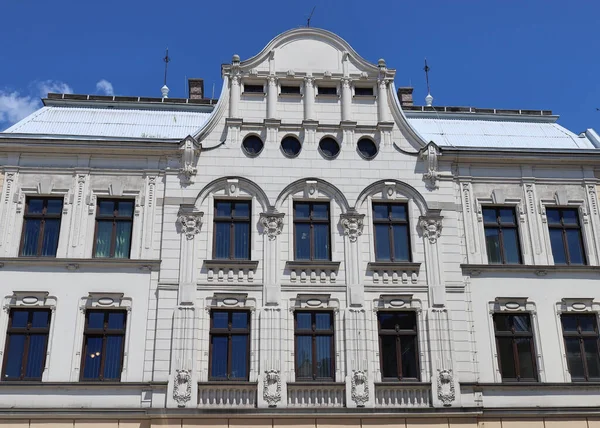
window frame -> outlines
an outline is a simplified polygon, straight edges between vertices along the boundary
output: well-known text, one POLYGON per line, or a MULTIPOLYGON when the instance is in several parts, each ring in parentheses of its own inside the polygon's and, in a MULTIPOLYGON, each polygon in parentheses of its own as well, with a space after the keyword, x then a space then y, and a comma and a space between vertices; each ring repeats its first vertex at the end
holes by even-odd
POLYGON ((294 369, 296 382, 335 382, 336 355, 335 350, 335 311, 329 310, 298 310, 294 312, 294 369), (298 370, 298 336, 311 336, 312 356, 311 354, 312 362, 312 377, 299 377, 298 370), (316 354, 317 350, 316 343, 317 336, 326 336, 330 337, 330 367, 331 377, 317 377, 317 361, 316 354), (331 317, 331 328, 328 330, 316 330, 316 313, 329 313, 331 317), (307 313, 311 314, 311 329, 298 329, 297 322, 297 313, 307 313))
POLYGON ((371 213, 373 221, 373 234, 374 252, 375 260, 379 262, 407 263, 411 263, 413 259, 412 248, 410 222, 409 206, 408 202, 390 202, 372 201, 371 213), (407 234, 408 260, 395 260, 395 249, 393 231, 393 227, 395 224, 407 226, 407 234), (377 224, 388 224, 388 234, 390 246, 390 258, 384 260, 378 258, 377 241, 375 228, 377 224), (406 220, 392 219, 391 216, 391 206, 404 206, 406 210, 406 220), (375 206, 386 206, 388 210, 388 219, 376 219, 374 214, 375 206))
POLYGON ((120 258, 121 259, 131 259, 131 248, 133 244, 132 240, 133 234, 133 222, 135 214, 135 199, 123 198, 103 198, 97 198, 96 205, 95 221, 94 240, 92 251, 93 258, 104 259, 112 259, 116 258, 115 255, 117 232, 117 223, 127 221, 131 223, 131 230, 129 238, 129 249, 126 257, 120 258), (110 251, 109 256, 105 257, 97 256, 96 253, 98 237, 99 221, 111 220, 113 221, 112 226, 110 251), (115 203, 117 208, 113 210, 113 214, 112 216, 100 214, 100 203, 103 201, 109 201, 115 203), (131 202, 132 204, 131 216, 124 216, 114 215, 118 212, 119 202, 131 202))
POLYGON ((6 331, 6 338, 4 348, 4 353, 2 373, 2 381, 41 381, 44 375, 44 371, 46 363, 47 355, 50 339, 50 331, 53 312, 51 308, 41 307, 34 307, 30 308, 18 306, 10 308, 8 324, 6 331), (46 341, 41 364, 40 377, 32 378, 26 378, 24 370, 28 362, 30 338, 31 334, 46 334, 46 341), (19 378, 6 378, 6 374, 11 338, 11 334, 21 334, 26 336, 19 378), (33 312, 48 312, 48 323, 47 327, 30 327, 33 312), (13 319, 15 311, 24 311, 29 313, 27 327, 12 327, 13 319))
POLYGON ((124 367, 127 326, 128 318, 129 314, 127 310, 112 308, 107 309, 91 307, 93 308, 86 308, 84 315, 84 321, 83 336, 80 369, 80 376, 79 380, 82 382, 120 382, 124 367), (104 379, 103 372, 105 365, 107 352, 106 351, 106 336, 110 334, 114 336, 118 334, 122 336, 122 341, 120 355, 120 363, 119 378, 104 379), (86 356, 87 352, 87 340, 88 336, 95 337, 102 335, 102 347, 103 351, 101 352, 102 358, 99 370, 99 377, 94 379, 84 377, 86 356), (112 312, 121 312, 124 314, 123 329, 108 329, 108 315, 112 312), (96 312, 104 313, 104 324, 102 329, 95 329, 89 328, 89 313, 96 312))
POLYGON ((498 368, 502 382, 508 383, 521 382, 539 382, 540 380, 537 357, 536 350, 536 338, 534 332, 534 320, 531 312, 515 312, 497 311, 492 314, 492 320, 497 359, 498 368), (529 338, 531 351, 532 363, 534 378, 521 378, 519 374, 520 372, 520 364, 518 356, 518 350, 515 338, 529 338), (498 337, 508 337, 512 339, 513 363, 517 374, 515 378, 505 378, 502 374, 502 364, 499 340, 498 337), (516 316, 527 316, 529 320, 530 331, 526 332, 515 332, 513 327, 513 332, 502 331, 498 331, 496 319, 497 316, 501 317, 516 316))
POLYGON ((332 230, 331 223, 331 201, 312 201, 298 200, 293 202, 293 234, 294 256, 294 261, 309 261, 313 262, 330 261, 332 260, 332 239, 331 234, 332 230), (315 259, 314 230, 313 224, 328 224, 328 259, 315 259), (309 244, 310 250, 310 255, 309 259, 297 259, 297 223, 305 224, 309 224, 310 228, 309 244), (327 219, 313 219, 313 205, 323 205, 327 207, 327 219), (296 216, 296 206, 299 204, 309 204, 309 217, 305 219, 298 219, 296 216))
POLYGON ((523 257, 521 245, 521 239, 518 222, 516 207, 511 205, 485 205, 481 207, 482 213, 484 232, 484 238, 486 245, 486 255, 488 264, 501 265, 519 265, 523 264, 523 257), (499 236, 501 263, 494 263, 490 262, 490 256, 487 252, 487 242, 486 229, 493 229, 498 229, 499 236), (516 237, 518 261, 517 263, 507 263, 506 250, 504 243, 503 229, 514 229, 516 232, 516 237), (513 211, 514 226, 507 223, 503 223, 500 218, 500 209, 509 209, 513 211), (495 210, 496 218, 496 222, 494 223, 485 221, 485 215, 483 215, 483 211, 487 209, 491 209, 495 210))
POLYGON ((252 199, 223 199, 219 198, 213 200, 213 236, 212 255, 214 260, 251 260, 252 252, 252 199), (247 223, 249 232, 248 239, 248 258, 235 258, 235 223, 247 223), (229 254, 227 258, 217 258, 216 255, 217 233, 217 223, 230 223, 229 254), (224 202, 231 204, 231 215, 228 217, 221 217, 217 216, 217 203, 224 202), (238 217, 234 216, 234 203, 248 203, 248 217, 238 217))
POLYGON ((548 234, 550 249, 553 259, 555 265, 572 265, 568 245, 568 241, 566 237, 566 230, 571 229, 577 229, 578 231, 579 240, 582 250, 582 263, 575 263, 574 266, 583 266, 588 265, 588 257, 586 253, 586 246, 583 237, 582 228, 583 228, 580 216, 579 209, 576 207, 552 206, 545 206, 546 222, 548 226, 548 234), (551 229, 557 229, 562 230, 562 240, 566 263, 556 263, 552 247, 551 229), (577 225, 564 224, 564 218, 563 211, 570 211, 575 212, 577 221, 577 225), (554 210, 559 212, 560 218, 560 225, 552 224, 548 219, 548 210, 554 210))
POLYGON ((583 342, 583 339, 588 338, 595 338, 598 344, 598 349, 600 349, 600 333, 598 323, 598 317, 597 313, 589 312, 578 313, 568 312, 560 314, 560 323, 563 340, 564 348, 568 371, 572 382, 596 382, 600 381, 600 377, 590 377, 587 362, 586 354, 583 342), (567 338, 575 338, 579 340, 579 343, 581 355, 580 361, 583 368, 584 375, 584 379, 578 378, 574 379, 572 373, 569 361, 569 356, 567 344, 567 338), (563 317, 573 317, 577 318, 577 322, 578 332, 568 332, 564 330, 563 317), (594 332, 584 332, 580 330, 580 317, 591 318, 594 322, 594 332))
POLYGON ((210 310, 209 337, 209 350, 208 373, 208 380, 213 381, 224 382, 229 381, 248 382, 250 374, 251 339, 251 310, 243 308, 235 309, 227 309, 215 308, 210 310), (245 378, 235 378, 231 377, 232 347, 231 335, 247 335, 247 348, 245 361, 247 374, 245 378), (220 336, 227 336, 227 378, 213 377, 212 374, 213 352, 213 346, 212 341, 213 335, 220 336), (232 314, 235 312, 243 312, 247 314, 248 319, 247 328, 243 329, 233 329, 232 324, 232 314), (228 313, 228 329, 214 328, 213 316, 214 312, 228 313))
POLYGON ((418 321, 418 316, 417 311, 413 310, 400 311, 396 310, 381 310, 376 313, 377 325, 377 332, 379 345, 380 367, 381 378, 382 382, 420 382, 420 372, 421 370, 418 321), (404 377, 402 371, 402 358, 400 350, 401 342, 401 338, 406 336, 415 337, 415 356, 417 377, 404 377), (414 330, 402 330, 398 329, 394 330, 386 329, 381 329, 381 322, 379 318, 379 314, 392 313, 397 313, 399 312, 411 313, 414 317, 414 330), (396 366, 398 377, 384 377, 383 351, 381 336, 396 336, 396 366))
POLYGON ((43 196, 31 195, 26 197, 21 236, 19 251, 19 257, 56 257, 60 239, 60 232, 62 224, 62 213, 64 206, 64 197, 43 196), (58 234, 59 234, 56 247, 55 254, 52 256, 42 256, 41 253, 43 245, 46 219, 59 219, 58 234), (24 249, 26 228, 28 219, 40 219, 40 230, 38 238, 38 242, 35 255, 27 256, 22 254, 24 249), (29 207, 31 199, 39 199, 43 200, 43 212, 40 214, 33 214, 29 213, 29 207), (46 213, 49 200, 61 200, 61 208, 59 214, 50 214, 46 213))

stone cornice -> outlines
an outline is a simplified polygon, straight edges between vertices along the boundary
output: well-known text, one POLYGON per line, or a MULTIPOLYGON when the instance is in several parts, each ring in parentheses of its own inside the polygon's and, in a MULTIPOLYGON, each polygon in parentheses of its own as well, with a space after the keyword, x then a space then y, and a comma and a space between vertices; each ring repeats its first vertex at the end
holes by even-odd
POLYGON ((5 268, 20 267, 24 266, 29 267, 63 267, 70 271, 75 271, 84 268, 109 269, 121 268, 128 269, 139 269, 143 271, 149 271, 158 270, 161 263, 161 259, 124 259, 102 258, 59 258, 37 257, 11 257, 7 258, 0 258, 0 268, 5 268))
POLYGON ((549 273, 600 273, 600 266, 578 265, 522 265, 508 264, 504 265, 500 264, 460 264, 463 274, 467 274, 473 277, 479 276, 484 273, 530 273, 539 276, 545 276, 549 273))

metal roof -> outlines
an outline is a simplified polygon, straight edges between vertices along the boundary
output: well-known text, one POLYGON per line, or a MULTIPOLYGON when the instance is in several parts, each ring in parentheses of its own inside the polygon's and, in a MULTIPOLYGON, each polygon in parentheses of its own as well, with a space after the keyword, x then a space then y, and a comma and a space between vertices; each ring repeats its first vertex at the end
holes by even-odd
POLYGON ((409 112, 407 116, 410 123, 426 141, 432 141, 441 147, 506 148, 541 149, 592 149, 596 148, 590 140, 584 136, 579 136, 564 128, 553 121, 545 120, 526 120, 520 119, 490 120, 479 118, 450 118, 446 115, 438 115, 434 117, 412 116, 409 112))
POLYGON ((51 106, 45 106, 4 131, 4 133, 79 136, 114 137, 127 138, 164 139, 182 139, 200 129, 210 116, 209 112, 149 109, 99 108, 51 106))

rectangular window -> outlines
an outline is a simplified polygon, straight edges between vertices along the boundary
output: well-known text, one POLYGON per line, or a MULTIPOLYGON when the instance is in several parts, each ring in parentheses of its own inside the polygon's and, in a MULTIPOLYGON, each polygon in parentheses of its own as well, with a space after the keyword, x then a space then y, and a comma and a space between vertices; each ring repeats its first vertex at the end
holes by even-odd
POLYGON ((263 85, 255 84, 244 84, 244 93, 264 93, 264 87, 263 85))
POLYGON ((578 210, 571 208, 547 208, 546 211, 553 257, 555 264, 572 264, 581 265, 586 264, 585 254, 582 241, 581 228, 579 220, 578 210))
POLYGON ((330 227, 329 202, 316 203, 310 202, 296 202, 294 205, 294 223, 295 257, 296 260, 331 260, 330 235, 330 227))
POLYGON ((125 331, 126 323, 126 312, 121 310, 93 310, 86 311, 81 374, 81 381, 119 381, 121 376, 124 352, 125 331))
POLYGON ((521 264, 521 259, 520 248, 515 209, 511 207, 483 207, 483 213, 484 227, 488 259, 488 263, 493 264, 521 264))
POLYGON ((395 380, 419 380, 418 343, 416 313, 408 311, 398 312, 378 312, 378 322, 381 370, 382 380, 386 381, 395 380))
POLYGON ((3 380, 9 381, 14 380, 41 380, 45 364, 49 332, 50 319, 51 313, 49 309, 15 309, 10 310, 9 323, 6 342, 3 375, 3 380))
POLYGON ((213 256, 215 259, 250 260, 250 228, 251 210, 250 201, 217 200, 215 203, 213 256))
POLYGON ((410 238, 408 216, 408 208, 406 204, 373 203, 374 240, 376 261, 386 261, 407 262, 411 261, 410 238))
POLYGON ((600 362, 599 339, 598 327, 596 314, 579 314, 575 315, 563 314, 561 317, 568 367, 573 381, 596 381, 600 380, 600 362))
POLYGON ((250 314, 248 311, 232 310, 213 310, 211 313, 210 336, 210 360, 209 362, 210 380, 228 380, 247 381, 249 376, 250 336, 250 314))
POLYGON ((55 257, 57 251, 61 220, 63 202, 63 198, 41 198, 34 197, 26 199, 26 203, 24 216, 20 255, 22 256, 55 257))
POLYGON ((374 96, 373 87, 355 87, 355 96, 374 96))
POLYGON ((129 258, 130 254, 134 206, 134 201, 130 200, 108 199, 98 199, 96 211, 96 223, 94 249, 93 251, 94 257, 101 258, 129 258))
POLYGON ((318 86, 318 95, 337 95, 337 87, 333 86, 318 86))
POLYGON ((537 372, 533 333, 529 314, 503 314, 497 313, 493 315, 498 358, 498 362, 503 381, 537 381, 537 372))
POLYGON ((281 88, 281 94, 295 94, 299 95, 300 93, 300 86, 292 85, 282 85, 281 88))
POLYGON ((307 380, 334 381, 335 364, 334 357, 334 337, 333 316, 333 312, 317 311, 309 312, 301 311, 297 311, 294 316, 295 322, 295 355, 296 381, 307 380))

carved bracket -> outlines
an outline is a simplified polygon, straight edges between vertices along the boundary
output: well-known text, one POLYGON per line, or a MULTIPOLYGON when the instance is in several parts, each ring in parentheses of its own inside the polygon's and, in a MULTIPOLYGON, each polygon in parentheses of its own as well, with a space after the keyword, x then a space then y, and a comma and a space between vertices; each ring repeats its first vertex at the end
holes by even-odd
POLYGON ((277 235, 281 234, 283 226, 283 219, 285 214, 276 212, 260 213, 260 224, 264 227, 264 232, 268 237, 270 241, 276 239, 277 235))
POLYGON ((362 235, 363 227, 364 226, 363 222, 365 215, 354 212, 352 213, 341 214, 340 219, 340 223, 344 230, 344 234, 348 236, 350 242, 357 242, 358 236, 362 235))
POLYGON ((433 189, 437 188, 437 181, 440 175, 439 173, 438 160, 439 156, 441 156, 441 152, 437 146, 431 141, 420 153, 420 158, 425 161, 426 172, 423 175, 423 179, 426 183, 429 188, 433 189))
POLYGON ((195 235, 199 233, 201 228, 202 222, 202 218, 204 213, 196 210, 194 206, 190 207, 182 206, 178 214, 177 222, 180 227, 180 233, 185 234, 187 239, 193 239, 195 235))
POLYGON ((419 227, 421 228, 423 236, 428 239, 431 244, 436 244, 437 240, 441 235, 442 225, 442 217, 436 214, 434 215, 421 216, 419 219, 419 227))
POLYGON ((193 183, 193 177, 196 175, 197 171, 196 165, 198 156, 200 152, 200 146, 193 137, 189 136, 182 141, 180 148, 181 156, 180 167, 179 171, 181 175, 182 182, 190 184, 193 183))

